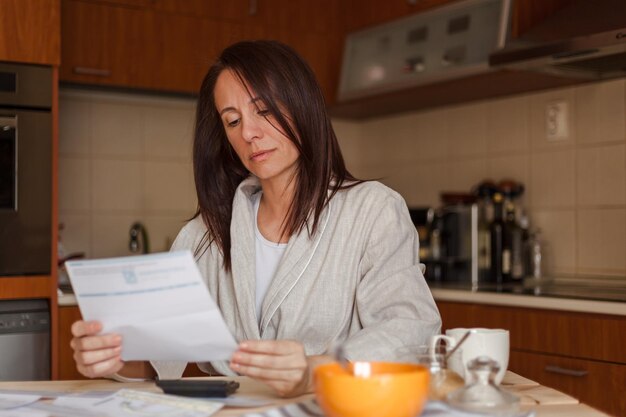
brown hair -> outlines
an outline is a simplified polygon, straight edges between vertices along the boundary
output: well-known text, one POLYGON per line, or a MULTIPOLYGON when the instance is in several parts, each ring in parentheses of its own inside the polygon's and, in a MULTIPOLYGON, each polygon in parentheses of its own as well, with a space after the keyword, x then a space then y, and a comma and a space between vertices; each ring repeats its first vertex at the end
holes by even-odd
POLYGON ((197 257, 214 241, 223 255, 224 267, 227 271, 231 269, 231 241, 230 230, 233 199, 237 187, 249 174, 231 147, 215 105, 214 90, 218 76, 226 69, 230 70, 260 99, 289 140, 293 142, 300 154, 296 164, 295 185, 293 200, 281 231, 289 235, 300 232, 306 225, 311 215, 313 220, 308 232, 311 236, 317 229, 321 212, 339 189, 350 187, 360 182, 347 171, 340 149, 327 112, 323 94, 310 67, 292 48, 279 42, 262 40, 238 42, 225 49, 209 70, 203 81, 198 99, 193 156, 194 174, 198 203, 198 208, 193 218, 201 216, 207 228, 207 232, 195 251, 197 257), (281 112, 279 106, 287 110, 290 122, 281 112))

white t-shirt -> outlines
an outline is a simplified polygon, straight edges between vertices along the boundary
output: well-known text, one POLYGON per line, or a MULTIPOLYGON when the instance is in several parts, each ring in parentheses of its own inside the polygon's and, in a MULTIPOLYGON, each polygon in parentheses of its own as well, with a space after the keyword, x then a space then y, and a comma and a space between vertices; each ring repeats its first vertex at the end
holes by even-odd
POLYGON ((256 279, 256 296, 255 294, 257 320, 260 324, 261 308, 265 295, 276 272, 278 265, 287 246, 287 243, 277 243, 267 240, 260 232, 258 226, 258 211, 262 192, 258 192, 255 196, 254 208, 255 212, 254 219, 254 226, 256 238, 255 243, 256 279))

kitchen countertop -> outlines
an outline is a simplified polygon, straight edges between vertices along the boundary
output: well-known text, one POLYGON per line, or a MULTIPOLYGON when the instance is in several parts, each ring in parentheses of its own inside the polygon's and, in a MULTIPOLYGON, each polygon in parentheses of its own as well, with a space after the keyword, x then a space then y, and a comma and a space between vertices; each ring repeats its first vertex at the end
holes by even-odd
POLYGON ((435 301, 447 301, 508 306, 567 311, 619 315, 626 316, 626 302, 622 301, 590 298, 580 294, 575 295, 564 289, 562 293, 555 291, 546 293, 519 288, 513 288, 501 289, 489 288, 474 290, 470 288, 456 285, 429 284, 435 301))

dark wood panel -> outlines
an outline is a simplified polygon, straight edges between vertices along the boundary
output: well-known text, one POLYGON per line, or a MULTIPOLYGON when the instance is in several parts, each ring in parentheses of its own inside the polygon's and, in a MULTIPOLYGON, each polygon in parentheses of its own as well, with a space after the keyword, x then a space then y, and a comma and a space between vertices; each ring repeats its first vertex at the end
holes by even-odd
POLYGON ((504 328, 510 330, 511 349, 561 355, 573 358, 581 358, 626 364, 626 317, 620 316, 522 308, 437 301, 443 321, 443 328, 470 327, 504 328))
POLYGON ((0 0, 0 61, 11 61, 29 63, 53 65, 59 66, 60 62, 60 0, 0 0))
POLYGON ((59 325, 58 330, 58 380, 69 380, 86 379, 77 371, 73 355, 73 351, 70 346, 70 342, 72 338, 71 331, 71 325, 76 321, 81 319, 80 308, 73 306, 62 306, 58 308, 59 325))
POLYGON ((586 360, 566 358, 558 356, 513 350, 510 356, 509 369, 515 372, 538 382, 543 385, 551 387, 568 394, 593 407, 616 416, 626 416, 626 396, 624 391, 626 387, 626 365, 586 360))

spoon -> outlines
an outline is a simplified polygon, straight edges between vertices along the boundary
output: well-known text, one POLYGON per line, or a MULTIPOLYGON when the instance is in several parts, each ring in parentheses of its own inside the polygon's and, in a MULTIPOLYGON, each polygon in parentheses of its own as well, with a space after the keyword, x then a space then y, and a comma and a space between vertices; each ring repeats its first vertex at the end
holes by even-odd
POLYGON ((459 341, 450 351, 445 354, 444 359, 444 363, 447 363, 447 361, 459 348, 467 339, 470 336, 471 332, 467 331, 459 341))
POLYGON ((353 376, 358 377, 369 377, 371 373, 370 363, 366 362, 352 362, 347 359, 345 354, 345 350, 342 343, 337 343, 333 350, 332 348, 334 358, 347 373, 353 376))

